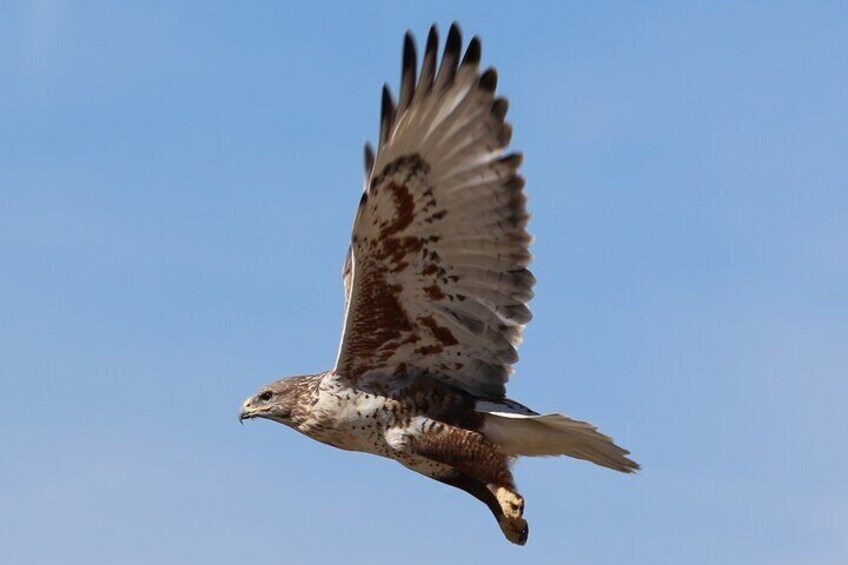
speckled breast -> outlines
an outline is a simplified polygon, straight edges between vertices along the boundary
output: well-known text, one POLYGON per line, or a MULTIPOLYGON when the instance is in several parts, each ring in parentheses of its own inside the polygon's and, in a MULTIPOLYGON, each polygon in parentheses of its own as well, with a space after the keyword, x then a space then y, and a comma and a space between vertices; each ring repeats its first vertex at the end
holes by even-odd
POLYGON ((321 382, 309 418, 298 426, 299 431, 314 439, 341 449, 366 452, 384 456, 391 457, 399 446, 389 444, 386 433, 413 417, 406 402, 374 392, 368 392, 353 387, 343 379, 329 373, 321 382))

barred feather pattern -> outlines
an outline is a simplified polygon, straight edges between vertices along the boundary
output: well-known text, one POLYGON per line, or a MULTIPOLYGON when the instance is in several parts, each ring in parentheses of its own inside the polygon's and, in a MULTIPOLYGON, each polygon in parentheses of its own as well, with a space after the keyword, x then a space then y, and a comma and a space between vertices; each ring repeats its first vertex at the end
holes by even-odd
POLYGON ((513 131, 506 121, 507 99, 496 97, 497 75, 493 69, 480 71, 480 39, 472 38, 460 62, 462 39, 456 24, 449 31, 441 63, 436 67, 438 36, 435 26, 430 30, 420 72, 416 71, 415 43, 410 34, 405 38, 400 94, 396 105, 388 88, 384 88, 379 143, 376 155, 366 146, 366 184, 354 222, 351 247, 345 265, 346 309, 344 326, 335 371, 353 382, 374 370, 392 375, 425 373, 477 396, 503 398, 504 386, 514 364, 523 327, 532 317, 527 306, 535 279, 527 268, 530 260, 524 180, 518 173, 522 155, 505 152, 513 131))

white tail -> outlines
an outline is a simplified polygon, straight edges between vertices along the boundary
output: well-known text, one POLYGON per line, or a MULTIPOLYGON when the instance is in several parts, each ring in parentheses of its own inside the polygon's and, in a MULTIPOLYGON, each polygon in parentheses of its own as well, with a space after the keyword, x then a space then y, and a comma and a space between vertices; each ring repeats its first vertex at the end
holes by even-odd
POLYGON ((484 413, 484 423, 481 431, 488 439, 501 446, 510 456, 548 456, 565 455, 589 461, 621 472, 630 473, 639 469, 639 465, 627 457, 628 451, 616 445, 611 438, 597 431, 595 427, 589 423, 572 419, 562 414, 555 413, 540 415, 517 403, 507 400, 502 402, 479 401, 476 406, 477 411, 484 413))

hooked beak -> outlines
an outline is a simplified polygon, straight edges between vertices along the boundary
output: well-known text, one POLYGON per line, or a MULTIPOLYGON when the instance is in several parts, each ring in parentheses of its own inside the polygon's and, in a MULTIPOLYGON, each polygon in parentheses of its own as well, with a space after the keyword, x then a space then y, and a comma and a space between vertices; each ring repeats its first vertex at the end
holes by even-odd
POLYGON ((252 405, 252 398, 248 398, 243 404, 240 411, 238 418, 240 424, 243 424, 244 420, 252 419, 261 416, 264 410, 262 408, 258 408, 252 405))

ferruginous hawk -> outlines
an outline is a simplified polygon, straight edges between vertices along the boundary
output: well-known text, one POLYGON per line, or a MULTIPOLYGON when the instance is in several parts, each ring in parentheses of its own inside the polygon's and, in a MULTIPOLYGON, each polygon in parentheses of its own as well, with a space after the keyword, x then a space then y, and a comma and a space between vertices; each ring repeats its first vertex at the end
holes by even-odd
POLYGON ((282 423, 314 439, 341 449, 367 452, 393 459, 410 469, 471 494, 489 507, 509 542, 524 544, 529 533, 522 500, 509 467, 518 456, 568 455, 629 474, 639 467, 624 450, 590 424, 559 414, 539 414, 505 396, 505 384, 516 360, 523 327, 532 319, 527 306, 535 279, 527 268, 530 260, 524 180, 517 172, 522 160, 520 153, 505 153, 513 129, 505 120, 507 100, 496 95, 496 70, 480 70, 481 44, 474 36, 461 57, 462 40, 457 24, 450 27, 441 62, 437 65, 438 34, 434 25, 430 30, 419 74, 415 44, 410 32, 405 37, 398 103, 384 86, 378 150, 365 146, 366 181, 353 224, 352 240, 343 271, 346 302, 341 342, 334 368, 321 374, 285 378, 263 387, 243 403, 240 419, 263 418, 282 423))

